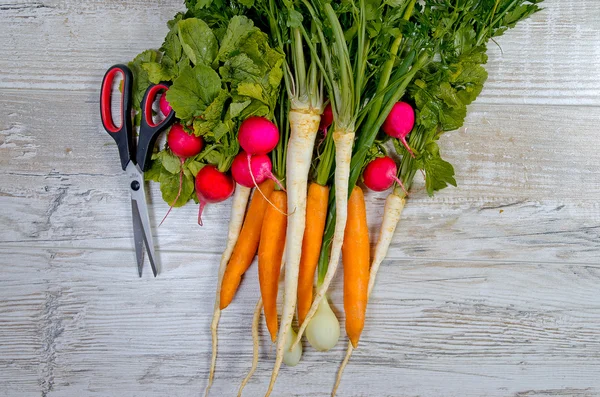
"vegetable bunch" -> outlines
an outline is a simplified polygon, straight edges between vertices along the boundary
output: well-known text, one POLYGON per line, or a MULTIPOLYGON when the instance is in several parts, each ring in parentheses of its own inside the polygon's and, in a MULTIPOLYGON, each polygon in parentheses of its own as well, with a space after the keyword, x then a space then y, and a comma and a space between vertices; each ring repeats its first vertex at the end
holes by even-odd
POLYGON ((160 50, 143 52, 130 64, 136 75, 136 105, 149 82, 173 81, 164 101, 174 109, 183 131, 203 139, 199 152, 183 156, 175 143, 155 153, 150 178, 160 183, 163 197, 170 205, 181 206, 193 196, 194 182, 201 206, 212 194, 198 179, 203 168, 225 173, 231 167, 236 184, 227 244, 220 263, 214 314, 212 323, 213 351, 207 394, 213 381, 217 350, 217 328, 221 312, 232 303, 243 276, 258 253, 258 274, 261 294, 253 320, 254 363, 239 392, 255 370, 258 357, 258 327, 262 310, 272 339, 277 345, 275 365, 266 395, 272 392, 282 361, 291 367, 300 361, 304 332, 313 348, 323 351, 331 349, 340 337, 340 324, 328 304, 327 291, 341 259, 344 269, 344 311, 348 348, 333 393, 363 330, 368 299, 417 175, 424 175, 424 188, 430 196, 450 185, 456 186, 453 166, 442 158, 438 140, 443 133, 462 127, 470 104, 479 96, 488 75, 484 67, 488 42, 539 10, 540 0, 201 0, 186 0, 187 13, 177 15, 169 24, 169 32, 160 50), (375 248, 371 257, 362 183, 372 191, 390 190, 375 248), (285 270, 282 308, 278 319, 277 300, 281 268, 285 270), (298 332, 291 326, 295 316, 298 320, 298 332))

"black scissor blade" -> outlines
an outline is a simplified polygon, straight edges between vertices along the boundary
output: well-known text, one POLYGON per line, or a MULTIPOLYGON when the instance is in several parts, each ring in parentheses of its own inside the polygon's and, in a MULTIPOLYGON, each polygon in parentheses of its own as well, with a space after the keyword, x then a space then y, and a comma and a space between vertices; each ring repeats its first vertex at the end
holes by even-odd
POLYGON ((134 239, 139 277, 142 277, 143 266, 144 260, 144 236, 143 227, 140 215, 137 204, 134 200, 131 200, 132 212, 134 239))

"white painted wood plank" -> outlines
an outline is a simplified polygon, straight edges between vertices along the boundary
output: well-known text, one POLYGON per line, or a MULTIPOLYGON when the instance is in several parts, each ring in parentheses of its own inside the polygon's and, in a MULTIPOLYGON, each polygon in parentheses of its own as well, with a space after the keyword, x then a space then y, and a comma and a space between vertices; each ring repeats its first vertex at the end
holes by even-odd
MULTIPOLYGON (((600 381, 596 375, 600 367, 600 269, 592 266, 559 266, 536 263, 527 264, 451 263, 435 261, 389 261, 384 265, 368 311, 367 323, 361 344, 349 366, 340 391, 343 396, 441 395, 448 396, 562 395, 597 395, 600 391, 600 381)), ((0 295, 0 322, 8 319, 12 327, 0 326, 0 396, 26 395, 45 390, 48 396, 165 396, 198 395, 205 385, 210 353, 209 327, 218 256, 192 253, 166 253, 167 258, 179 265, 154 280, 147 270, 143 279, 137 279, 130 252, 48 248, 21 252, 0 248, 0 263, 4 273, 0 295), (29 263, 28 267, 8 266, 29 263)), ((251 355, 251 314, 258 292, 256 267, 252 267, 232 305, 223 313, 217 377, 212 395, 233 395, 248 366, 251 355)), ((276 388, 276 395, 327 396, 345 345, 341 344, 325 355, 306 348, 303 361, 293 369, 284 367, 276 388)), ((266 388, 274 354, 264 327, 261 331, 261 364, 245 395, 260 395, 266 388)), ((340 273, 333 284, 331 298, 343 321, 340 273)))
MULTIPOLYGON (((159 47, 166 32, 166 21, 183 8, 181 0, 150 2, 140 0, 120 1, 92 1, 88 2, 45 0, 40 2, 10 1, 0 2, 0 40, 3 44, 3 56, 0 60, 0 88, 54 89, 65 90, 96 90, 107 67, 113 63, 126 62, 145 49, 159 47)), ((502 50, 491 44, 489 66, 490 78, 480 102, 554 104, 600 105, 600 1, 546 0, 543 4, 544 10, 497 40, 502 50)))
POLYGON ((600 105, 600 2, 594 0, 586 1, 545 0, 541 5, 544 10, 497 39, 499 46, 489 43, 489 62, 487 67, 489 74, 480 102, 491 103, 600 105))
POLYGON ((55 346, 47 342, 60 334, 55 316, 57 307, 56 292, 58 285, 51 285, 48 264, 52 254, 46 251, 21 249, 1 250, 0 267, 1 271, 0 282, 0 396, 38 396, 48 389, 52 377, 50 369, 56 353, 55 346))
POLYGON ((0 62, 0 87, 19 88, 74 90, 86 90, 97 88, 107 67, 115 63, 127 62, 144 49, 160 47, 167 30, 166 22, 184 8, 183 1, 176 0, 147 2, 143 0, 127 1, 66 1, 54 0, 32 1, 0 1, 0 23, 3 27, 0 33, 0 39, 4 44, 5 53, 0 62))

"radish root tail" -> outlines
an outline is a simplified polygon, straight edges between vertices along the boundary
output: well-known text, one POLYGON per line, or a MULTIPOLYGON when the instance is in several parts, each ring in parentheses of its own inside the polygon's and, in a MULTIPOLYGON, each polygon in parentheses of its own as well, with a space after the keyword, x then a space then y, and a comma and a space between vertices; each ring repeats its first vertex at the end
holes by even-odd
POLYGON ((398 184, 406 195, 407 196, 408 196, 408 192, 405 187, 403 183, 398 177, 394 176, 394 179, 397 184, 398 182, 398 184))
MULTIPOLYGON (((270 205, 277 211, 283 215, 287 217, 289 215, 288 214, 282 211, 273 204, 270 200, 264 193, 260 188, 256 181, 256 180, 251 169, 251 157, 249 154, 247 157, 248 161, 249 171, 250 174, 255 187, 258 192, 262 195, 265 200, 270 205)), ((275 182, 280 186, 281 186, 279 181, 273 176, 275 182)))
POLYGON ((183 166, 184 162, 185 161, 181 160, 181 167, 179 175, 179 186, 177 195, 169 209, 160 223, 159 228, 164 222, 172 210, 179 199, 182 191, 183 175, 183 166))
POLYGON ((210 389, 213 383, 216 366, 217 351, 218 345, 218 336, 217 332, 219 320, 220 320, 221 312, 217 304, 216 306, 213 315, 211 326, 212 348, 211 364, 208 383, 205 392, 205 397, 208 397, 210 389))
POLYGON ((401 137, 403 138, 399 138, 399 139, 407 150, 413 159, 414 158, 416 157, 414 153, 408 144, 405 137, 401 137))
POLYGON ((338 388, 340 384, 343 373, 350 359, 354 349, 351 343, 352 342, 348 342, 348 346, 347 349, 346 354, 341 364, 336 377, 336 381, 333 388, 331 395, 331 397, 335 397, 338 388))
POLYGON ((198 221, 198 225, 203 226, 202 215, 204 209, 207 203, 203 200, 201 200, 199 204, 198 221))
POLYGON ((262 298, 259 298, 255 310, 253 318, 252 328, 253 348, 253 358, 251 367, 247 375, 242 382, 239 389, 237 397, 242 397, 243 390, 255 372, 258 364, 259 352, 259 329, 260 317, 261 311, 263 307, 263 303, 262 298))

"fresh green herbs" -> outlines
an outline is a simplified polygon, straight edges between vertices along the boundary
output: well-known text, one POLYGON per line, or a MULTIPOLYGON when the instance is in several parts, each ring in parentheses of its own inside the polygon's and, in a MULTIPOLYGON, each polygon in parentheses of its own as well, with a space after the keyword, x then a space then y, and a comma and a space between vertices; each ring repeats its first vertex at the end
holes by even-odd
POLYGON ((400 177, 409 188, 416 170, 423 170, 425 177, 426 190, 430 196, 449 185, 456 186, 453 166, 441 158, 437 141, 444 132, 458 129, 463 125, 467 112, 467 106, 475 100, 480 93, 487 78, 487 72, 483 66, 487 61, 487 42, 538 10, 537 1, 511 0, 480 1, 476 0, 463 0, 453 4, 447 1, 438 0, 417 4, 414 20, 419 26, 426 27, 432 48, 432 60, 415 75, 408 88, 407 100, 414 104, 416 111, 415 128, 411 135, 410 142, 417 155, 415 159, 411 158, 399 142, 395 142, 398 153, 403 155, 400 171, 400 177))

